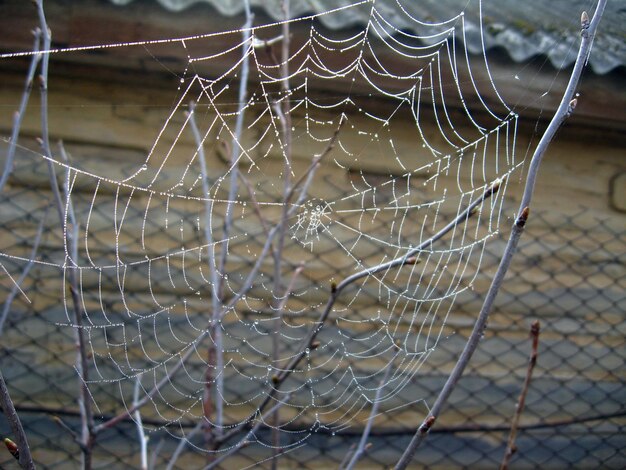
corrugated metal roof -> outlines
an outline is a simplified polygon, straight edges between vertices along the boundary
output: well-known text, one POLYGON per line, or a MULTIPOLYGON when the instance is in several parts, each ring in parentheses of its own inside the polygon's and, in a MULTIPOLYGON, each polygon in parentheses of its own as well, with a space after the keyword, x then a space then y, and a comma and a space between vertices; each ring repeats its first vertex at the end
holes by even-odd
MULTIPOLYGON (((555 67, 560 69, 568 66, 574 61, 579 41, 580 25, 579 20, 582 10, 594 11, 595 0, 482 0, 482 15, 485 34, 484 41, 487 49, 502 46, 516 62, 522 62, 536 55, 545 55, 555 67)), ((401 29, 419 34, 433 34, 433 29, 422 27, 410 19, 407 15, 429 23, 446 21, 463 11, 466 27, 465 41, 471 53, 480 53, 482 49, 480 30, 479 0, 376 0, 375 6, 392 24, 401 29)), ((590 60, 594 73, 603 74, 626 64, 626 1, 610 1, 606 8, 590 60)), ((366 2, 362 5, 319 17, 322 24, 331 29, 340 29, 367 23, 370 16, 371 2, 366 2)), ((163 6, 172 11, 179 11, 197 3, 209 3, 224 16, 234 16, 243 12, 244 0, 156 0, 163 6)), ((355 3, 357 0, 292 0, 290 6, 292 17, 319 13, 355 3)), ((249 0, 253 7, 262 10, 275 20, 283 19, 282 0, 249 0)), ((133 0, 110 0, 115 4, 125 5, 133 0)), ((462 35, 461 29, 457 27, 457 34, 462 35)), ((441 26, 441 30, 450 26, 441 26)))

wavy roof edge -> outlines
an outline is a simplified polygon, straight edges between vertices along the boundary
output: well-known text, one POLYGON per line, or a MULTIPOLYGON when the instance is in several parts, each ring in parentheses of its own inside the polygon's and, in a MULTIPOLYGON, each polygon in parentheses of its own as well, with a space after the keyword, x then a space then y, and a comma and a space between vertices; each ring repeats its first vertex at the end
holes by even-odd
MULTIPOLYGON (((375 6, 396 28, 415 33, 424 33, 417 30, 420 25, 410 18, 415 18, 429 23, 446 22, 464 10, 465 35, 457 28, 457 34, 471 53, 481 53, 483 40, 480 34, 481 12, 486 50, 496 47, 503 47, 515 62, 523 62, 535 56, 542 55, 547 57, 556 69, 566 68, 575 61, 580 34, 579 14, 590 5, 588 0, 553 0, 546 2, 537 0, 524 2, 517 0, 425 0, 418 1, 395 0, 376 0, 375 6)), ((590 59, 592 70, 597 74, 605 74, 618 67, 626 65, 626 30, 622 27, 626 22, 626 6, 619 7, 619 2, 608 2, 595 42, 590 59)), ((337 30, 367 24, 370 17, 371 1, 361 1, 360 5, 320 16, 319 21, 328 28, 337 30)), ((171 11, 180 11, 199 3, 209 4, 224 16, 233 16, 243 13, 244 0, 156 0, 160 5, 171 11)), ((291 16, 296 17, 308 14, 318 14, 360 2, 356 0, 297 0, 290 3, 291 16)), ((252 6, 263 11, 275 20, 282 20, 282 0, 249 0, 252 6)), ((114 4, 127 5, 134 0, 109 0, 114 4)), ((442 24, 441 30, 450 27, 442 24)))

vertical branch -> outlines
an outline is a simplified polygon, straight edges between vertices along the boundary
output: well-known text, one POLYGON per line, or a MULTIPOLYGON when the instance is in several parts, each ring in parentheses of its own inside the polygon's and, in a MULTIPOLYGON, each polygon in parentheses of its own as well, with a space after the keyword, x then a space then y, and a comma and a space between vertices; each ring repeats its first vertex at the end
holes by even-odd
POLYGON ((13 169, 13 163, 18 139, 22 123, 32 88, 37 66, 41 57, 39 53, 41 40, 41 28, 36 28, 33 32, 34 36, 33 53, 29 67, 22 96, 18 110, 14 113, 12 132, 4 168, 3 173, 0 179, 0 191, 1 193, 13 169))
MULTIPOLYGON (((19 292, 22 292, 20 287, 28 275, 35 261, 35 257, 40 244, 47 214, 47 208, 38 227, 33 244, 28 263, 27 263, 18 279, 14 284, 6 299, 1 313, 0 314, 0 337, 3 333, 3 327, 11 307, 13 301, 19 292)), ((27 296, 26 299, 30 302, 27 296)))
POLYGON ((78 280, 76 274, 78 258, 78 227, 71 198, 71 185, 69 159, 62 143, 59 141, 59 148, 62 158, 67 165, 67 169, 64 186, 65 208, 62 207, 53 163, 48 159, 49 174, 59 213, 63 214, 61 218, 61 225, 63 226, 64 240, 67 252, 65 262, 67 266, 68 261, 74 266, 66 267, 69 283, 69 288, 72 299, 75 325, 76 349, 76 368, 79 378, 79 397, 78 401, 81 418, 81 436, 80 440, 82 452, 83 468, 89 470, 92 466, 92 452, 95 436, 94 431, 94 421, 90 395, 87 384, 89 379, 89 370, 87 349, 83 321, 84 314, 82 302, 80 298, 78 280))
POLYGON ((471 334, 459 358, 427 417, 419 427, 396 465, 396 470, 406 469, 417 449, 424 440, 441 412, 475 351, 484 332, 495 299, 510 265, 528 218, 530 205, 538 172, 543 156, 561 124, 572 114, 577 102, 574 93, 588 59, 596 30, 606 5, 606 0, 599 0, 593 19, 590 23, 587 13, 583 12, 581 19, 581 33, 582 39, 575 64, 559 107, 539 142, 530 163, 523 194, 517 216, 498 267, 487 293, 471 334))
MULTIPOLYGON (((48 114, 48 81, 49 54, 45 52, 50 50, 51 42, 51 32, 47 25, 43 5, 43 0, 36 0, 37 7, 43 39, 43 56, 41 62, 41 73, 39 77, 41 101, 41 128, 42 134, 41 143, 48 166, 51 187, 60 220, 64 233, 64 239, 67 252, 66 259, 75 262, 77 258, 77 235, 78 231, 70 198, 69 187, 66 187, 66 205, 65 210, 60 194, 53 164, 49 137, 48 114), (70 227, 66 226, 68 216, 70 220, 70 227)), ((83 469, 88 470, 92 468, 92 450, 95 436, 93 430, 94 426, 91 405, 91 397, 87 386, 88 378, 88 366, 85 336, 82 322, 83 314, 76 275, 76 270, 73 265, 67 271, 70 284, 69 288, 72 298, 75 321, 75 328, 77 352, 76 367, 79 378, 79 396, 78 400, 81 417, 81 447, 83 469)), ((63 157, 67 158, 61 144, 61 153, 63 157)), ((69 167, 68 166, 67 180, 69 186, 69 167)))
POLYGON ((254 16, 251 11, 249 0, 244 0, 246 19, 242 32, 243 37, 242 48, 242 57, 241 74, 239 83, 238 98, 238 106, 235 130, 231 146, 230 171, 229 190, 228 199, 224 221, 223 232, 224 244, 222 248, 219 267, 219 271, 223 276, 227 259, 228 245, 228 240, 232 225, 232 214, 234 203, 238 188, 239 162, 242 145, 241 139, 242 139, 243 128, 247 98, 247 94, 249 71, 249 58, 251 46, 252 25, 254 16))
MULTIPOLYGON (((291 191, 292 182, 291 143, 292 139, 289 73, 290 35, 289 25, 290 9, 290 0, 282 0, 282 5, 284 20, 282 27, 281 60, 281 88, 282 92, 281 101, 276 104, 275 109, 280 121, 283 144, 284 167, 283 172, 283 204, 274 254, 274 280, 272 296, 273 302, 278 301, 283 290, 282 283, 282 272, 283 254, 288 214, 289 210, 288 197, 291 191)), ((280 418, 278 407, 271 416, 272 430, 272 441, 274 457, 271 463, 272 470, 277 468, 277 457, 281 443, 279 428, 280 418)), ((280 330, 282 326, 282 315, 277 312, 272 333, 272 363, 276 366, 280 356, 280 330)))
POLYGON ((524 409, 526 398, 528 391, 534 368, 537 362, 540 327, 539 321, 535 321, 531 326, 530 335, 532 342, 532 347, 524 383, 519 397, 511 427, 506 449, 500 468, 500 470, 507 470, 510 459, 517 450, 515 443, 518 428, 521 415, 524 409))
MULTIPOLYGON (((140 447, 140 452, 141 470, 148 470, 148 459, 147 455, 148 445, 148 439, 144 431, 140 410, 137 408, 134 413, 134 418, 137 430, 140 447)), ((133 396, 133 406, 139 401, 139 393, 141 386, 141 373, 136 377, 133 396)))
POLYGON ((35 468, 25 432, 22 425, 11 398, 3 376, 0 370, 0 405, 13 433, 13 435, 17 442, 18 460, 21 467, 26 470, 34 470, 35 468))
POLYGON ((212 233, 213 201, 210 197, 208 182, 208 175, 203 143, 195 118, 195 103, 191 102, 189 106, 189 120, 197 148, 197 152, 201 169, 203 195, 205 202, 205 223, 204 227, 211 281, 211 296, 212 312, 209 331, 211 343, 208 347, 207 356, 207 365, 205 375, 205 387, 203 399, 203 411, 205 423, 205 440, 212 443, 214 431, 220 435, 223 424, 223 354, 221 325, 222 309, 218 268, 215 256, 215 246, 212 233), (215 381, 216 388, 215 393, 211 394, 211 385, 215 381), (215 418, 213 413, 215 406, 215 418))

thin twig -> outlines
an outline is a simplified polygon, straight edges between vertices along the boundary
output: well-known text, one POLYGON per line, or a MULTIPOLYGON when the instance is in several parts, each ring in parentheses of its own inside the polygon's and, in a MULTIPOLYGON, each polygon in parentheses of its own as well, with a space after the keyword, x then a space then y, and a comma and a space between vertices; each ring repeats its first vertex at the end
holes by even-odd
POLYGON ((246 436, 224 454, 217 459, 216 459, 204 468, 204 470, 210 470, 214 468, 241 449, 243 447, 249 444, 249 439, 254 435, 261 425, 265 423, 268 417, 274 414, 280 407, 289 402, 291 396, 289 393, 285 398, 285 400, 277 402, 265 415, 261 416, 250 431, 246 435, 246 436))
POLYGON ((395 360, 399 352, 396 353, 387 366, 383 377, 379 384, 372 406, 370 414, 358 445, 354 452, 350 461, 345 468, 347 470, 352 470, 366 450, 367 443, 374 420, 378 413, 378 409, 380 404, 382 391, 388 380, 395 360))
MULTIPOLYGON (((296 280, 305 267, 302 263, 294 272, 286 289, 275 308, 275 312, 274 327, 272 333, 272 365, 277 368, 280 356, 280 333, 282 326, 284 308, 293 291, 296 280)), ((279 428, 280 422, 280 414, 278 409, 271 415, 272 441, 274 448, 273 453, 276 458, 280 445, 280 432, 279 428)), ((272 467, 277 459, 273 459, 272 467)))
MULTIPOLYGON (((148 439, 145 433, 139 408, 137 408, 134 413, 134 418, 137 430, 140 449, 141 470, 148 470, 148 439)), ((135 379, 135 383, 133 397, 133 405, 139 400, 139 393, 141 386, 141 378, 142 374, 138 374, 135 379)))
MULTIPOLYGON (((41 220, 36 233, 29 259, 20 276, 14 284, 5 301, 2 312, 0 315, 0 337, 3 333, 3 327, 14 299, 21 290, 20 287, 28 275, 35 262, 35 257, 37 253, 42 236, 48 209, 47 207, 41 220)), ((31 301, 27 298, 29 302, 31 301)))
POLYGON ((534 369, 537 361, 539 336, 540 330, 540 325, 539 321, 535 321, 531 326, 530 331, 530 335, 532 342, 532 347, 527 369, 525 380, 519 398, 512 423, 507 445, 500 470, 507 470, 510 459, 517 450, 515 443, 517 432, 519 428, 520 417, 524 409, 527 394, 534 369))
MULTIPOLYGON (((331 286, 331 291, 329 299, 316 324, 302 341, 303 346, 284 369, 273 380, 272 388, 267 392, 264 400, 257 409, 262 411, 274 398, 283 382, 287 379, 310 350, 315 349, 318 345, 315 340, 325 323, 333 307, 343 290, 358 280, 397 267, 414 264, 419 261, 414 256, 432 245, 456 227, 465 222, 476 213, 475 209, 499 190, 500 182, 496 181, 486 189, 477 199, 473 201, 455 218, 431 237, 409 251, 404 255, 393 260, 363 270, 347 277, 338 284, 331 286)), ((222 437, 222 443, 237 433, 251 421, 251 416, 222 437)))
MULTIPOLYGON (((60 427, 70 435, 78 446, 82 448, 82 443, 80 437, 65 421, 61 419, 61 417, 57 415, 53 415, 52 420, 60 427)), ((80 417, 80 412, 79 415, 80 417)))
POLYGON ((222 334, 220 323, 222 316, 222 308, 220 282, 215 250, 215 246, 212 233, 213 201, 209 196, 208 175, 203 143, 195 118, 195 102, 190 102, 188 118, 196 144, 196 149, 201 169, 203 195, 205 202, 205 222, 204 226, 211 283, 212 320, 210 329, 211 343, 208 347, 208 355, 205 376, 205 387, 203 399, 204 417, 206 421, 206 442, 213 441, 213 432, 220 434, 223 427, 223 370, 224 366, 223 359, 222 334), (211 395, 211 385, 215 381, 216 389, 215 393, 211 395), (215 412, 214 425, 210 424, 213 417, 213 406, 215 406, 215 412))
POLYGON ((237 194, 237 183, 239 171, 239 162, 241 151, 243 127, 247 102, 250 50, 252 47, 251 35, 254 16, 251 11, 249 0, 244 0, 246 20, 242 30, 243 41, 242 44, 242 57, 241 74, 239 83, 238 98, 238 107, 234 133, 231 146, 230 169, 229 167, 230 175, 228 199, 224 220, 223 231, 223 238, 225 242, 222 249, 219 266, 219 271, 223 276, 226 264, 228 249, 228 240, 232 225, 232 216, 234 201, 237 194))
POLYGON ((203 428, 204 422, 201 418, 191 431, 185 435, 181 436, 180 440, 167 465, 166 470, 172 470, 175 464, 186 447, 192 438, 203 428))
POLYGON ((243 173, 239 172, 239 177, 242 181, 247 190, 251 202, 256 215, 260 222, 266 237, 269 236, 269 231, 268 224, 265 218, 262 214, 260 206, 255 194, 254 189, 249 181, 243 173))
POLYGON ((308 168, 292 186, 285 199, 285 204, 289 204, 293 196, 302 183, 304 183, 299 195, 297 201, 294 205, 296 209, 303 201, 307 194, 310 185, 313 179, 316 170, 319 166, 323 158, 327 156, 334 148, 340 132, 346 120, 345 116, 342 112, 339 123, 324 150, 314 158, 308 168))
POLYGON ((150 457, 148 469, 151 470, 155 470, 158 457, 158 456, 165 443, 165 439, 162 437, 154 448, 152 452, 150 457))
POLYGON ((18 139, 22 122, 26 109, 32 88, 34 78, 38 64, 42 55, 38 53, 40 49, 41 39, 41 28, 36 28, 33 32, 34 36, 33 53, 27 74, 26 80, 19 107, 14 116, 12 132, 2 177, 0 179, 0 191, 1 193, 13 169, 13 163, 18 139))
MULTIPOLYGON (((282 26, 283 39, 282 44, 281 87, 283 94, 280 102, 275 103, 275 110, 281 126, 282 146, 285 164, 283 171, 283 204, 280 219, 278 223, 278 235, 273 253, 274 261, 274 279, 272 294, 274 299, 278 298, 283 287, 282 282, 283 251, 285 242, 286 230, 289 213, 288 197, 292 189, 292 156, 291 152, 292 136, 292 126, 289 81, 289 55, 290 51, 289 28, 289 16, 290 0, 282 0, 282 8, 285 20, 282 26)), ((278 453, 280 448, 280 441, 281 437, 278 429, 280 418, 278 408, 272 415, 272 430, 273 458, 271 464, 272 470, 276 470, 278 453)), ((281 315, 278 315, 275 322, 275 327, 272 333, 272 339, 273 345, 272 358, 274 362, 278 361, 280 348, 279 341, 281 315)), ((298 274, 294 274, 293 281, 298 274)))
MULTIPOLYGON (((66 265, 69 261, 73 266, 66 267, 66 271, 69 281, 69 288, 73 306, 77 354, 76 361, 76 368, 79 378, 79 395, 78 402, 81 413, 81 437, 80 441, 83 457, 83 468, 90 469, 92 464, 93 432, 94 421, 91 405, 91 397, 87 385, 89 377, 86 340, 84 336, 83 320, 84 314, 83 305, 79 295, 79 287, 75 269, 78 259, 78 228, 71 198, 70 170, 68 164, 64 186, 65 202, 64 206, 58 187, 54 166, 51 160, 47 161, 51 186, 64 234, 64 242, 66 249, 66 265)), ((60 152, 64 161, 69 162, 68 158, 62 143, 59 142, 60 152)), ((47 111, 43 126, 47 128, 47 111)))
POLYGON ((438 417, 475 351, 483 334, 495 299, 507 272, 528 218, 530 204, 541 160, 560 126, 572 112, 576 104, 574 93, 589 55, 594 35, 606 4, 606 0, 599 0, 593 19, 590 23, 583 21, 581 34, 582 40, 574 68, 560 104, 546 131, 539 142, 531 160, 524 190, 517 216, 512 228, 511 233, 500 262, 475 323, 474 328, 454 368, 441 391, 428 415, 417 430, 395 468, 399 470, 406 468, 438 417))
MULTIPOLYGON (((70 284, 69 288, 72 298, 76 326, 75 330, 77 346, 76 368, 79 376, 79 397, 78 401, 81 412, 82 435, 81 436, 83 469, 90 470, 92 466, 92 452, 94 436, 93 429, 93 415, 91 407, 91 397, 87 386, 88 380, 88 368, 86 344, 82 322, 83 312, 76 275, 76 271, 73 266, 66 270, 70 284)), ((49 54, 44 54, 41 61, 41 72, 39 77, 41 104, 41 128, 42 134, 41 143, 48 165, 50 181, 54 201, 64 233, 64 240, 66 248, 66 260, 77 262, 77 240, 78 228, 75 220, 69 190, 66 186, 66 208, 62 202, 55 173, 50 145, 48 119, 48 80, 49 54), (70 227, 66 224, 70 217, 70 227)), ((43 39, 43 51, 50 51, 51 39, 51 32, 47 25, 43 4, 43 0, 37 0, 37 8, 43 39)), ((66 182, 69 186, 70 171, 68 166, 66 182)), ((62 157, 67 158, 62 145, 60 143, 62 157)))
POLYGON ((30 450, 27 438, 20 419, 16 411, 3 376, 0 370, 0 404, 3 412, 11 428, 19 453, 19 464, 23 469, 34 470, 35 466, 33 460, 30 450))
POLYGON ((348 450, 342 459, 338 467, 340 469, 344 469, 345 466, 351 458, 356 448, 356 444, 354 442, 349 448, 348 450))

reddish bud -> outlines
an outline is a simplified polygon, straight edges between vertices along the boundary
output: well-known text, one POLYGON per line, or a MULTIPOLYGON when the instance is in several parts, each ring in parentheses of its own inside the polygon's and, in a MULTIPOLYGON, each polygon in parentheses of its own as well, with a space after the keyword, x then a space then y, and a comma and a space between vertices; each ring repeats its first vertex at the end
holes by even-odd
POLYGON ((17 445, 10 439, 5 437, 4 441, 5 445, 9 451, 13 456, 15 459, 19 460, 19 449, 17 445))

